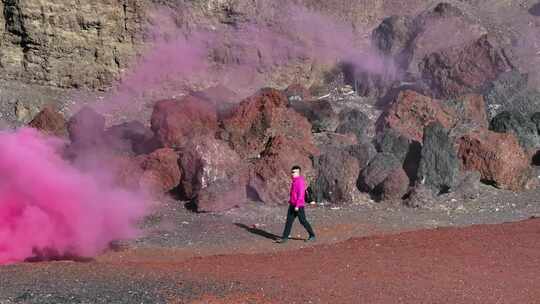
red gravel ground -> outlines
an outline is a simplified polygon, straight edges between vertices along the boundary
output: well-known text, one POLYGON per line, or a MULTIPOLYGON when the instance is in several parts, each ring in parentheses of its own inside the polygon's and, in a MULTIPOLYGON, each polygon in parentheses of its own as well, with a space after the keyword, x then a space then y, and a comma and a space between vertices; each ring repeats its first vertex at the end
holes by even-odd
MULTIPOLYGON (((523 222, 475 226, 464 228, 447 228, 352 239, 335 245, 321 245, 298 250, 280 252, 271 254, 239 255, 223 255, 189 259, 176 262, 155 263, 150 261, 140 261, 139 266, 150 272, 173 271, 187 272, 193 280, 228 283, 233 281, 236 287, 230 293, 216 294, 207 294, 192 303, 540 303, 540 220, 532 219, 523 222)), ((179 299, 171 298, 171 303, 186 303, 179 299)))
MULTIPOLYGON (((232 254, 195 257, 185 250, 157 248, 153 249, 128 249, 118 252, 111 252, 87 263, 63 261, 59 262, 27 263, 0 268, 0 277, 6 279, 0 286, 0 294, 8 295, 10 290, 3 290, 1 285, 17 289, 14 280, 26 287, 35 286, 40 291, 74 293, 74 288, 65 286, 97 286, 97 292, 105 286, 116 286, 95 298, 100 299, 113 290, 123 293, 127 290, 152 294, 149 303, 192 303, 391 303, 540 303, 540 218, 511 223, 415 231, 351 239, 337 244, 317 244, 301 249, 294 249, 299 241, 292 241, 283 245, 263 242, 269 252, 253 254, 232 254), (287 250, 272 251, 273 246, 285 246, 287 250)), ((14 301, 1 303, 26 303, 14 301)), ((53 303, 32 301, 28 303, 53 303)))

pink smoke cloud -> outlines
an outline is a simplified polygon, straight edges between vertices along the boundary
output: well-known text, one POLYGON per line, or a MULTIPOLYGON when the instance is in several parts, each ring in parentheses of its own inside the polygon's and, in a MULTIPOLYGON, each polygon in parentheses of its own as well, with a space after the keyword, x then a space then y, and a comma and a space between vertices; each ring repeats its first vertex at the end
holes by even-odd
POLYGON ((24 128, 14 132, 0 132, 0 264, 18 262, 30 258, 51 254, 57 257, 68 256, 91 257, 106 249, 111 241, 136 237, 139 233, 135 223, 146 214, 148 208, 142 195, 111 185, 108 171, 81 172, 59 156, 64 143, 58 139, 45 136, 32 129, 24 128))
POLYGON ((369 29, 354 29, 350 24, 346 24, 305 7, 289 4, 260 11, 261 15, 239 23, 233 27, 221 26, 210 28, 181 28, 175 20, 176 12, 169 8, 162 8, 152 13, 152 25, 147 31, 153 40, 149 48, 133 62, 129 71, 123 75, 122 79, 98 105, 96 109, 100 112, 109 112, 111 108, 122 107, 122 113, 139 112, 144 109, 144 105, 137 104, 138 100, 150 96, 154 100, 182 95, 191 89, 190 85, 196 88, 203 88, 211 86, 224 86, 243 97, 251 94, 260 87, 269 85, 268 73, 295 62, 314 60, 318 63, 329 65, 344 61, 355 65, 357 70, 381 75, 394 79, 399 77, 393 61, 378 52, 369 45, 369 37, 360 33, 367 33, 369 29))

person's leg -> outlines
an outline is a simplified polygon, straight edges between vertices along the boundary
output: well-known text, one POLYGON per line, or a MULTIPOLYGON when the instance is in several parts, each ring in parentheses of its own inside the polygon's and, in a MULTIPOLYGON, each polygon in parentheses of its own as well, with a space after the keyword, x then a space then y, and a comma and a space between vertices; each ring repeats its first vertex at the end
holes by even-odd
POLYGON ((302 224, 309 234, 309 236, 310 238, 315 237, 315 234, 310 224, 306 218, 304 208, 302 207, 303 208, 299 208, 298 214, 300 223, 302 224))
POLYGON ((293 206, 291 205, 289 205, 287 216, 286 224, 282 235, 282 239, 288 239, 291 231, 293 222, 296 217, 296 213, 293 206))

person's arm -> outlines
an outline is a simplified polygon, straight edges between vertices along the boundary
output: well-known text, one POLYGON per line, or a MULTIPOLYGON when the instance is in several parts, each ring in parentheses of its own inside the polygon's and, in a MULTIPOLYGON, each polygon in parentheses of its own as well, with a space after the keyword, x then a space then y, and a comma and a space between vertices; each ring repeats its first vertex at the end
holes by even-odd
POLYGON ((295 181, 295 195, 296 199, 295 206, 295 211, 298 211, 300 207, 303 207, 304 205, 304 200, 303 195, 304 197, 305 187, 304 182, 300 179, 299 179, 295 181))

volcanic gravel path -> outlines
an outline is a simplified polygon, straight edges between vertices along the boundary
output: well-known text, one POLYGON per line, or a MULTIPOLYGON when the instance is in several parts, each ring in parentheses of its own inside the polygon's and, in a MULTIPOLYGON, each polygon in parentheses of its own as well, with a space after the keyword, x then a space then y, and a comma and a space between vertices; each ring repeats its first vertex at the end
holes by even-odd
POLYGON ((457 201, 429 209, 412 209, 368 202, 338 208, 327 206, 310 207, 308 214, 318 232, 318 243, 305 243, 300 239, 306 236, 297 222, 292 236, 299 238, 284 245, 275 244, 272 238, 281 232, 284 219, 284 208, 252 206, 216 215, 189 213, 177 202, 169 200, 145 223, 146 236, 135 241, 119 243, 113 249, 94 259, 24 263, 0 267, 0 304, 13 303, 540 303, 540 219, 528 218, 540 215, 539 191, 520 194, 487 191, 478 200, 466 202, 457 201))

